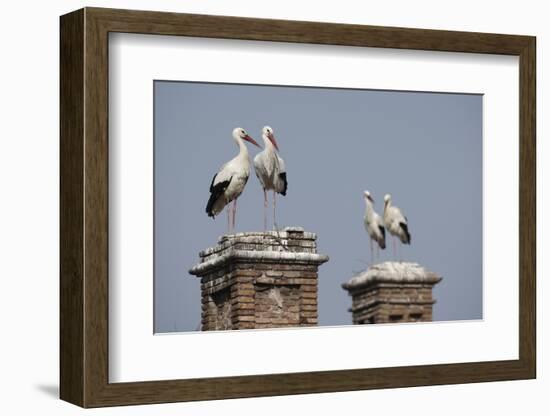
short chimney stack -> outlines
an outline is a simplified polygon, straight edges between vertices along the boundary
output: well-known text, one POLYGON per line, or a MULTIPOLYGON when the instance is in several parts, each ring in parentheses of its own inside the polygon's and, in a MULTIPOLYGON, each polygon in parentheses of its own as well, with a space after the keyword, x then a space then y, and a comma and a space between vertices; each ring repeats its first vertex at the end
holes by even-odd
POLYGON ((352 298, 352 306, 349 310, 352 314, 353 324, 367 324, 405 322, 423 322, 432 321, 433 317, 432 309, 435 302, 432 293, 433 286, 443 280, 440 276, 424 268, 417 263, 403 262, 384 262, 370 267, 342 285, 352 298))

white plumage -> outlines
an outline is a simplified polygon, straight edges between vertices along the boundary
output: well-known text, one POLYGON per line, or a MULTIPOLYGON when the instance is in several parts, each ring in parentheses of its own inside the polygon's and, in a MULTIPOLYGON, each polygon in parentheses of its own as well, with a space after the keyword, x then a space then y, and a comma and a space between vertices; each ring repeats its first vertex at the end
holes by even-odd
POLYGON ((273 220, 275 224, 276 192, 286 196, 287 186, 287 180, 285 163, 278 153, 279 148, 271 127, 265 126, 262 130, 262 136, 265 146, 264 150, 256 155, 254 159, 254 164, 255 172, 263 188, 264 194, 264 230, 266 226, 267 191, 273 190, 273 220))
POLYGON ((364 225, 367 232, 370 238, 371 248, 371 258, 372 256, 372 241, 375 241, 381 249, 385 249, 386 245, 385 240, 385 230, 383 220, 378 213, 374 212, 374 201, 369 191, 365 191, 364 194, 365 202, 366 206, 364 218, 364 225))
POLYGON ((213 178, 210 187, 210 196, 206 208, 207 216, 214 217, 220 213, 228 203, 234 201, 231 221, 229 209, 228 211, 228 218, 229 228, 234 227, 235 223, 236 202, 238 198, 243 191, 249 177, 250 169, 249 153, 244 141, 248 141, 259 147, 256 141, 250 137, 244 129, 240 128, 234 128, 232 136, 239 148, 238 155, 222 166, 218 172, 213 178))
POLYGON ((276 141, 272 130, 269 126, 265 126, 262 131, 262 138, 265 146, 264 150, 256 155, 254 159, 254 165, 256 174, 264 190, 272 190, 285 196, 287 190, 286 173, 286 169, 284 161, 278 154, 278 145, 276 141))
POLYGON ((408 221, 399 208, 392 205, 391 195, 386 194, 384 198, 385 205, 384 210, 384 224, 387 230, 394 236, 400 239, 403 244, 410 244, 411 240, 411 236, 408 229, 408 221))

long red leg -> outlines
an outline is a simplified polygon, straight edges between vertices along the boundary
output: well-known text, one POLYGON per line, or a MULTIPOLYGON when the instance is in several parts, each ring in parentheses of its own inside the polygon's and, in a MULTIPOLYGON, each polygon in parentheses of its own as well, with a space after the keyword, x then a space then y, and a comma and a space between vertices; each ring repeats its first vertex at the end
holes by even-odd
POLYGON ((273 226, 275 230, 277 229, 276 216, 276 193, 277 192, 273 191, 273 226))
POLYGON ((371 267, 374 263, 374 257, 373 244, 372 237, 371 239, 369 235, 370 248, 371 262, 371 267))
POLYGON ((263 188, 264 198, 264 232, 266 231, 267 227, 267 205, 268 207, 267 193, 265 188, 263 188))
POLYGON ((230 232, 231 224, 230 220, 231 216, 231 205, 227 206, 227 234, 231 233, 230 232))
POLYGON ((233 225, 232 223, 233 228, 233 232, 234 232, 236 223, 236 218, 237 202, 237 198, 236 198, 233 203, 233 225))

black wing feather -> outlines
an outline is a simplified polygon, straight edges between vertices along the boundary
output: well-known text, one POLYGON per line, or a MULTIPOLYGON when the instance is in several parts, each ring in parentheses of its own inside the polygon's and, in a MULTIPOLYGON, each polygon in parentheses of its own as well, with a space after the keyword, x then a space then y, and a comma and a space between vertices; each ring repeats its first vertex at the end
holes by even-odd
POLYGON ((211 192, 213 191, 214 185, 215 180, 218 174, 217 173, 213 176, 209 190, 211 192))
POLYGON ((410 244, 411 240, 411 236, 408 229, 408 225, 406 223, 400 222, 399 224, 402 229, 403 229, 405 236, 405 238, 400 240, 405 244, 410 244))
POLYGON ((214 205, 218 199, 222 196, 229 185, 232 179, 232 177, 228 180, 214 184, 217 173, 213 178, 210 187, 210 196, 206 206, 206 210, 205 210, 209 217, 214 217, 213 209, 214 205))

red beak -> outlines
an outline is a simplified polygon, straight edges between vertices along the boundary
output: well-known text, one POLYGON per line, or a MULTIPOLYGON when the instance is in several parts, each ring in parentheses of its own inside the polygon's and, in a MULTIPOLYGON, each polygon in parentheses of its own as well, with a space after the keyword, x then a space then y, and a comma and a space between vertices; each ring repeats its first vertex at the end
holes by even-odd
POLYGON ((244 138, 244 140, 248 141, 253 144, 260 148, 262 147, 252 138, 248 135, 247 134, 244 138))
POLYGON ((268 136, 269 139, 277 151, 279 151, 278 145, 274 136, 272 133, 269 133, 268 136))

